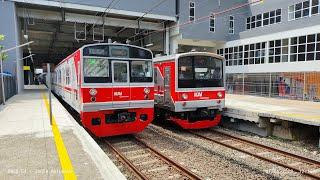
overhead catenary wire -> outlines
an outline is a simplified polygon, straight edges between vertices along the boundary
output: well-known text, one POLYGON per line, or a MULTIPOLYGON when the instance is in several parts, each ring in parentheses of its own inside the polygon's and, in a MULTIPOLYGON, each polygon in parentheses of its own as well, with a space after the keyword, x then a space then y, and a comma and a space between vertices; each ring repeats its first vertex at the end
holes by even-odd
MULTIPOLYGON (((105 8, 105 9, 102 13, 102 14, 97 17, 99 17, 104 18, 109 11, 110 13, 111 8, 113 7, 120 2, 120 0, 118 0, 116 1, 118 2, 114 3, 116 0, 112 0, 105 8), (113 6, 111 5, 113 4, 113 6)), ((89 32, 93 29, 94 25, 98 23, 97 22, 100 20, 96 20, 93 24, 93 25, 89 30, 89 32)), ((96 16, 101 12, 96 12, 95 16, 96 16)), ((102 19, 103 25, 104 23, 104 19, 102 19)), ((81 35, 82 32, 81 31, 79 35, 81 35)))
MULTIPOLYGON (((135 20, 138 22, 151 12, 165 2, 169 0, 163 0, 159 2, 150 8, 149 10, 145 11, 143 15, 142 15, 138 18, 135 20)), ((117 32, 117 34, 119 34, 125 30, 126 28, 127 27, 123 27, 122 29, 117 32)))
MULTIPOLYGON (((206 5, 207 1, 205 0, 197 3, 197 8, 201 8, 203 6, 201 5, 206 5)), ((180 11, 178 16, 179 16, 189 13, 189 9, 185 10, 187 11, 180 11)), ((164 23, 168 21, 166 20, 164 20, 159 23, 157 24, 163 25, 164 28, 164 23)), ((129 39, 133 38, 134 40, 134 42, 136 42, 135 40, 136 36, 134 35, 132 36, 131 36, 127 39, 129 39)), ((144 33, 148 32, 148 30, 144 30, 141 34, 146 34, 144 33)), ((163 40, 156 40, 158 41, 152 41, 157 43, 163 40)), ((146 38, 146 37, 142 38, 138 40, 139 41, 146 38)), ((187 1, 189 2, 189 0, 184 0, 187 1)))
MULTIPOLYGON (((235 6, 230 8, 228 8, 222 11, 216 12, 211 12, 209 15, 200 17, 195 19, 196 20, 190 21, 190 20, 180 24, 175 25, 157 30, 154 31, 150 33, 144 37, 141 38, 133 41, 133 43, 137 42, 144 39, 152 34, 158 33, 169 30, 175 28, 179 27, 180 28, 184 27, 188 25, 201 23, 205 21, 213 15, 215 17, 228 12, 242 8, 256 3, 263 2, 263 0, 255 0, 253 1, 235 6)), ((139 33, 139 34, 132 36, 128 39, 133 39, 138 36, 142 34, 143 33, 139 33)))

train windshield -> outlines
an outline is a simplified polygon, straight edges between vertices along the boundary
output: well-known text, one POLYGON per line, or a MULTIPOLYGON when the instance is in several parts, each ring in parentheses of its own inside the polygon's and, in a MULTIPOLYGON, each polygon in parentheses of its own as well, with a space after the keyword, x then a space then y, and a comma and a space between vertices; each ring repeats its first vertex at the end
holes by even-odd
POLYGON ((152 66, 152 62, 150 61, 131 61, 130 67, 130 76, 131 82, 152 82, 152 70, 153 70, 152 66))
MULTIPOLYGON (((84 58, 84 82, 87 83, 110 83, 112 82, 111 73, 111 62, 115 61, 119 61, 120 60, 115 60, 103 58, 84 58)), ((153 80, 152 73, 153 75, 152 62, 150 61, 135 60, 123 61, 122 59, 122 62, 128 62, 130 63, 115 64, 114 70, 115 75, 119 74, 120 73, 125 74, 123 73, 127 74, 127 72, 121 72, 123 71, 127 71, 127 67, 129 64, 130 76, 130 82, 135 82, 133 83, 142 82, 152 82, 153 80), (117 67, 121 65, 121 68, 117 67)), ((113 80, 116 81, 116 79, 113 80)), ((119 76, 114 76, 117 77, 119 76)))
POLYGON ((108 59, 104 58, 84 58, 84 63, 83 61, 84 67, 84 82, 87 83, 106 83, 111 82, 110 74, 109 61, 108 59))
POLYGON ((213 87, 223 87, 223 61, 217 58, 208 56, 189 56, 185 57, 178 58, 178 88, 192 88, 213 87))

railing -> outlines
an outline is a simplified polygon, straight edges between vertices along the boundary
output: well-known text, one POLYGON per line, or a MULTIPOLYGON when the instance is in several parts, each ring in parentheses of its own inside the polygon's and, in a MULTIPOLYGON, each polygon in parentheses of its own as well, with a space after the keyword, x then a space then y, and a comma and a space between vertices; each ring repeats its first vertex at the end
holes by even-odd
POLYGON ((234 94, 253 95, 269 97, 273 97, 290 99, 299 100, 306 100, 311 101, 320 102, 320 72, 281 72, 277 73, 259 73, 237 74, 227 74, 226 85, 227 93, 234 94))
MULTIPOLYGON (((7 74, 4 74, 4 86, 5 96, 6 100, 7 100, 12 97, 12 96, 16 94, 17 90, 16 92, 16 81, 15 77, 7 74)), ((3 104, 3 97, 2 88, 1 77, 1 73, 0 76, 0 104, 3 104)))

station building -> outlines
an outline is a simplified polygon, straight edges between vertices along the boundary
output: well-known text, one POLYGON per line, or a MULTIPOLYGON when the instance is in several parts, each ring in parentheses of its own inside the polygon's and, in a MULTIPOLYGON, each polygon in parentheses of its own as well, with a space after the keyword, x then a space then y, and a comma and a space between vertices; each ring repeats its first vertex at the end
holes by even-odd
POLYGON ((228 1, 216 0, 207 1, 199 0, 103 0, 84 1, 66 0, 5 0, 0 2, 0 34, 6 34, 6 39, 2 42, 7 48, 29 41, 35 41, 31 46, 9 52, 9 57, 4 66, 6 70, 16 76, 19 92, 23 87, 24 76, 29 77, 28 73, 23 74, 23 65, 41 67, 44 62, 56 63, 84 44, 113 41, 133 44, 149 48, 156 54, 171 54, 190 51, 191 50, 216 52, 226 58, 226 85, 228 93, 247 94, 305 100, 319 101, 320 95, 320 4, 319 0, 232 0, 228 1), (35 54, 31 60, 16 61, 31 54, 35 54))

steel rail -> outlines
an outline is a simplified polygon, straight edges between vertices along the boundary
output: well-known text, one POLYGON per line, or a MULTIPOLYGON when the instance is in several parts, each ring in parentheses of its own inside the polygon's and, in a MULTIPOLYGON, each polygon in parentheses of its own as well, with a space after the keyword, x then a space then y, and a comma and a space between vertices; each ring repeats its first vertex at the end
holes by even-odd
MULTIPOLYGON (((134 140, 140 144, 145 147, 152 152, 155 156, 160 158, 161 160, 170 165, 185 175, 190 179, 195 180, 201 180, 201 178, 186 168, 180 165, 176 162, 169 158, 164 155, 149 145, 143 140, 142 139, 135 136, 134 135, 134 140)), ((134 164, 132 164, 128 158, 126 158, 124 154, 116 149, 111 143, 106 140, 105 141, 106 143, 114 153, 118 155, 122 161, 130 167, 142 180, 150 179, 144 175, 134 164)))
POLYGON ((320 161, 319 161, 302 156, 292 153, 278 149, 268 146, 258 143, 252 141, 239 137, 222 132, 214 130, 210 130, 216 133, 223 134, 221 135, 227 136, 231 138, 245 142, 249 144, 250 144, 267 149, 273 151, 277 152, 284 155, 285 156, 291 158, 295 158, 299 160, 307 163, 314 164, 318 166, 320 166, 320 161))
MULTIPOLYGON (((301 169, 291 166, 287 164, 276 161, 275 160, 264 157, 261 155, 256 154, 240 148, 238 148, 229 144, 204 136, 193 132, 192 131, 188 131, 189 133, 206 140, 216 143, 234 150, 236 150, 249 155, 265 161, 290 169, 294 171, 310 177, 316 179, 320 179, 320 176, 318 176, 314 174, 308 173, 310 172, 301 171, 301 169)), ((261 148, 265 148, 263 146, 259 146, 261 145, 257 143, 255 143, 259 145, 255 145, 261 148)), ((241 141, 243 140, 236 138, 233 138, 239 141, 241 141)), ((276 152, 280 151, 282 150, 276 150, 276 152)), ((248 140, 247 141, 243 141, 244 142, 246 143, 248 140)), ((295 157, 297 160, 296 156, 292 156, 295 157)), ((250 144, 252 143, 248 143, 246 144, 250 144)), ((220 133, 223 134, 224 136, 224 133, 220 133)), ((269 150, 273 151, 270 149, 269 149, 269 150)), ((254 145, 253 143, 251 144, 254 145)), ((290 154, 292 153, 287 153, 290 154)), ((313 164, 315 163, 310 163, 313 164)), ((230 136, 231 138, 231 135, 230 136)))
POLYGON ((138 142, 142 144, 149 149, 159 157, 163 160, 170 164, 174 165, 180 171, 184 173, 191 179, 197 180, 201 180, 201 178, 197 175, 192 172, 186 168, 182 166, 173 160, 164 155, 146 143, 146 142, 139 138, 135 136, 134 137, 138 142))
POLYGON ((144 180, 148 180, 148 178, 143 174, 131 163, 129 159, 128 159, 119 151, 110 143, 106 140, 105 141, 105 142, 113 152, 119 156, 121 160, 131 168, 136 174, 138 176, 142 179, 144 180))

